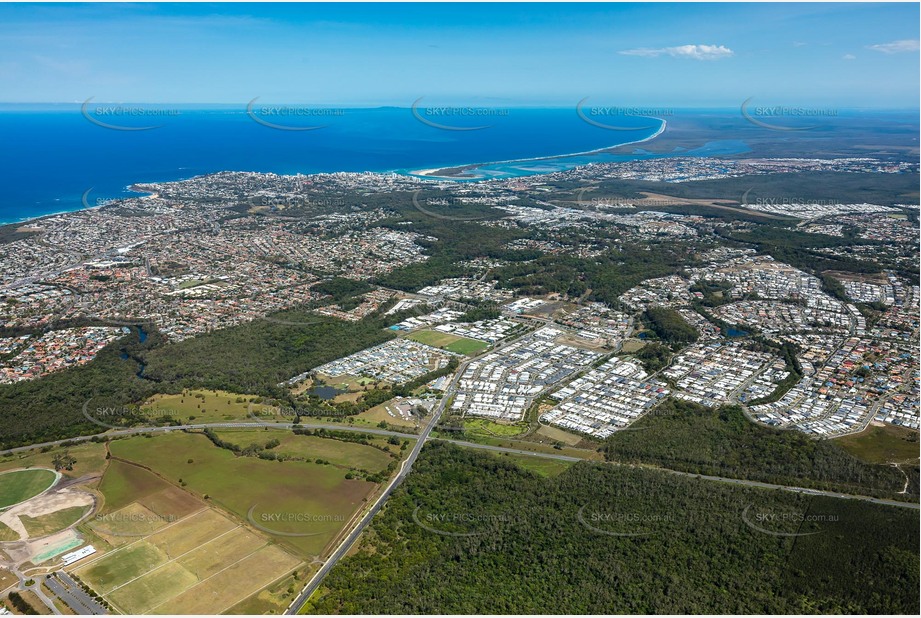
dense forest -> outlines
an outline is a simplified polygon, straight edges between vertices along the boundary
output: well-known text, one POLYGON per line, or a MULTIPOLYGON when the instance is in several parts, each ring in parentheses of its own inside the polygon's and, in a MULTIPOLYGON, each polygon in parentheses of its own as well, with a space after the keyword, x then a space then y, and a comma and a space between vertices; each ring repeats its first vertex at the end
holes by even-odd
POLYGON ((642 364, 645 370, 649 373, 654 373, 666 367, 671 359, 672 353, 669 347, 659 342, 647 343, 638 351, 633 354, 642 364))
POLYGON ((553 478, 542 478, 496 456, 439 443, 426 445, 413 470, 373 522, 358 552, 342 560, 330 573, 308 607, 314 613, 371 614, 492 614, 525 613, 543 614, 700 613, 720 614, 811 613, 918 613, 918 531, 916 511, 866 503, 749 488, 640 469, 581 463, 553 478))
MULTIPOLYGON (((607 439, 604 449, 605 455, 610 462, 650 464, 681 471, 840 491, 849 493, 899 498, 896 493, 903 488, 904 478, 897 469, 887 466, 867 464, 853 457, 832 441, 812 439, 799 431, 771 429, 758 425, 747 419, 740 407, 725 407, 713 409, 669 398, 631 427, 640 431, 619 432, 607 439)), ((906 495, 900 498, 918 501, 918 495, 906 495)))
POLYGON ((392 338, 393 333, 384 329, 387 324, 402 319, 400 313, 385 320, 375 314, 355 324, 324 318, 302 311, 289 311, 273 315, 276 321, 256 320, 168 345, 157 332, 152 332, 144 343, 140 343, 137 331, 102 350, 91 363, 51 374, 40 379, 0 386, 0 449, 98 432, 103 429, 83 416, 83 406, 89 402, 92 407, 119 407, 138 403, 156 393, 177 393, 186 388, 204 388, 282 397, 288 393, 277 384, 314 367, 392 338))
POLYGON ((578 297, 591 290, 587 299, 604 302, 614 307, 620 307, 619 296, 644 280, 679 273, 691 258, 691 247, 675 242, 668 243, 628 244, 591 258, 580 258, 571 256, 545 255, 537 259, 496 269, 491 274, 500 287, 513 290, 522 295, 537 295, 555 292, 578 297))
POLYGON ((686 344, 695 342, 698 338, 698 333, 676 310, 665 307, 650 307, 644 312, 644 317, 653 332, 662 340, 671 344, 686 344))

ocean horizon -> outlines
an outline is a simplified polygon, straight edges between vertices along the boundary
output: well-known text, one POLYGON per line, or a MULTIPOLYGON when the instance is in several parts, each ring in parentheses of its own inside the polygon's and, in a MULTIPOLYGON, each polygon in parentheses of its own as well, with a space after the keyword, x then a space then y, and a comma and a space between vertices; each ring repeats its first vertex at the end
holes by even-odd
MULTIPOLYGON (((92 104, 52 106, 0 105, 0 132, 7 146, 0 153, 0 165, 4 171, 0 185, 0 223, 8 224, 99 205, 115 199, 138 195, 127 188, 138 183, 176 181, 220 171, 247 171, 286 174, 349 172, 417 174, 426 170, 473 166, 469 178, 453 178, 458 181, 509 178, 559 171, 594 162, 626 160, 654 156, 638 147, 662 130, 665 119, 627 114, 597 119, 610 129, 594 125, 587 106, 581 117, 571 108, 331 108, 254 105, 248 110, 235 107, 206 109, 184 106, 92 104), (638 149, 634 155, 612 155, 598 151, 636 142, 638 149)), ((744 145, 734 144, 727 151, 745 151, 744 145)))
MULTIPOLYGON (((105 103, 90 101, 80 104, 0 104, 0 135, 5 139, 0 154, 0 224, 9 224, 105 204, 114 199, 138 196, 127 188, 135 184, 175 181, 222 171, 246 171, 289 175, 344 172, 393 173, 411 175, 446 168, 464 167, 464 177, 451 177, 458 182, 511 178, 569 170, 582 165, 661 157, 732 156, 752 151, 745 140, 718 137, 717 128, 696 147, 653 153, 643 147, 666 126, 692 125, 703 119, 764 134, 764 130, 745 122, 738 109, 686 109, 590 106, 533 108, 463 107, 426 106, 373 108, 263 104, 255 100, 247 106, 213 106, 105 103), (635 147, 623 154, 611 154, 605 150, 635 143, 635 147)), ((917 117, 902 110, 843 110, 830 121, 837 126, 864 125, 868 118, 885 119, 889 130, 903 130, 903 119, 917 117)))

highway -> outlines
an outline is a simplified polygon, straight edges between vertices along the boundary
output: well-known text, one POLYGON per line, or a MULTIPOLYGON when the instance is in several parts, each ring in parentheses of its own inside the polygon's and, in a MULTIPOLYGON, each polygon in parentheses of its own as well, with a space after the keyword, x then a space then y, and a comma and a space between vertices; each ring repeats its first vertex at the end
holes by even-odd
MULTIPOLYGON (((447 393, 433 416, 425 427, 422 434, 411 434, 377 428, 353 426, 334 423, 300 423, 300 427, 307 429, 321 429, 345 431, 385 436, 395 436, 419 441, 409 455, 414 463, 425 439, 430 439, 466 447, 496 452, 573 462, 584 461, 583 458, 567 455, 496 446, 443 437, 429 438, 449 397, 447 393)), ((890 500, 855 494, 851 494, 723 477, 691 473, 653 466, 633 466, 712 481, 769 489, 779 489, 787 491, 844 499, 858 500, 890 506, 919 509, 919 503, 890 500)), ((165 427, 138 427, 99 434, 36 444, 3 451, 0 455, 26 451, 47 446, 55 446, 67 441, 85 441, 95 437, 108 438, 149 433, 160 433, 185 430, 201 430, 207 428, 252 428, 259 425, 251 422, 224 422, 218 423, 190 424, 165 427)), ((292 423, 262 423, 260 425, 278 429, 292 429, 292 423)), ((398 477, 401 482, 405 475, 402 471, 398 477)), ((604 462, 608 465, 631 465, 604 462)), ((404 463, 404 471, 408 472, 406 465, 407 459, 404 463)))
POLYGON ((327 574, 346 553, 359 537, 393 492, 408 475, 421 450, 432 431, 439 421, 444 410, 456 391, 459 380, 471 358, 460 364, 444 394, 420 434, 411 436, 417 440, 409 455, 404 461, 399 472, 366 512, 357 524, 331 554, 297 597, 286 610, 286 614, 297 614, 319 586, 327 574))
MULTIPOLYGON (((272 423, 260 421, 254 422, 239 421, 237 422, 222 422, 165 426, 147 426, 118 429, 102 433, 34 444, 27 446, 13 448, 0 452, 0 456, 37 449, 49 446, 57 446, 66 442, 72 443, 90 440, 94 438, 106 438, 121 437, 149 433, 165 433, 173 431, 192 430, 202 430, 208 428, 242 428, 249 429, 263 427, 268 427, 276 429, 294 429, 294 423, 272 423)), ((418 439, 420 435, 399 432, 372 427, 365 427, 335 423, 300 423, 296 426, 305 429, 325 429, 329 430, 353 432, 385 436, 394 436, 410 439, 418 439)))
MULTIPOLYGON (((889 506, 908 508, 919 510, 921 506, 917 503, 884 499, 867 496, 783 485, 740 479, 700 474, 681 471, 649 465, 638 465, 609 462, 594 461, 593 463, 658 471, 681 476, 716 482, 773 490, 781 490, 798 493, 842 499, 856 500, 889 506)), ((475 443, 458 440, 442 438, 433 438, 433 440, 448 442, 464 447, 487 450, 495 452, 529 456, 570 462, 589 461, 578 457, 559 454, 535 452, 526 450, 475 443)))

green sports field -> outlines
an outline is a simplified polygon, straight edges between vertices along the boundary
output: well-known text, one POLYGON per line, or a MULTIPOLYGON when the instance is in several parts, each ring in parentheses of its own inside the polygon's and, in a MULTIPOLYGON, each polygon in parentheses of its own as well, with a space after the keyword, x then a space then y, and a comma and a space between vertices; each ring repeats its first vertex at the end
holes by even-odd
POLYGON ((24 501, 46 490, 54 483, 56 476, 54 472, 48 469, 38 468, 37 469, 19 470, 0 474, 0 508, 4 508, 24 501))
POLYGON ((488 347, 487 343, 481 341, 432 330, 421 330, 413 333, 407 336, 408 339, 461 354, 472 355, 484 350, 488 347))

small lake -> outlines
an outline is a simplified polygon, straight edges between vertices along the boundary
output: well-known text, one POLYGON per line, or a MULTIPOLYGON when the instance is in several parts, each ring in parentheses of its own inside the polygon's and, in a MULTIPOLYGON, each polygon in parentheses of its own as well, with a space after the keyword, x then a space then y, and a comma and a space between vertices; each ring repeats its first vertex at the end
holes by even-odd
POLYGON ((334 398, 338 395, 347 391, 341 391, 331 386, 321 385, 314 388, 307 392, 308 395, 317 397, 323 400, 330 400, 334 398))

